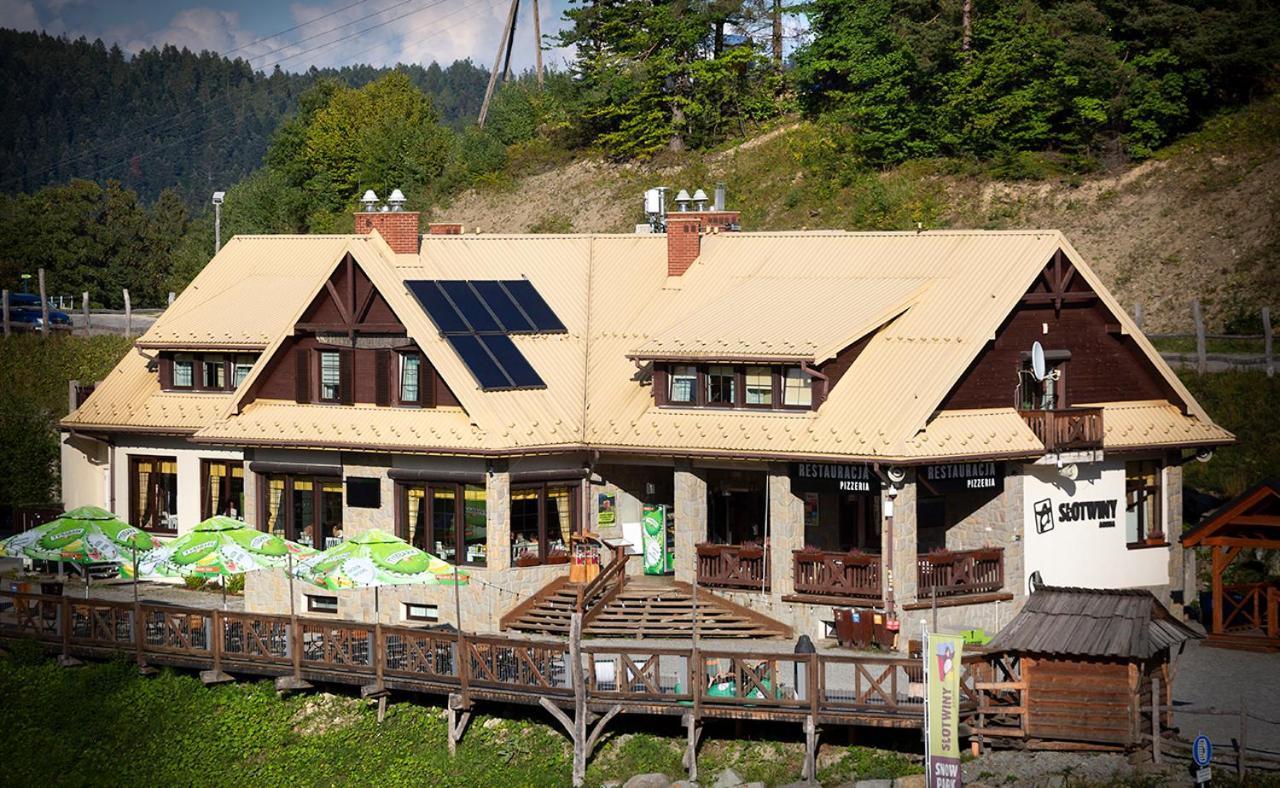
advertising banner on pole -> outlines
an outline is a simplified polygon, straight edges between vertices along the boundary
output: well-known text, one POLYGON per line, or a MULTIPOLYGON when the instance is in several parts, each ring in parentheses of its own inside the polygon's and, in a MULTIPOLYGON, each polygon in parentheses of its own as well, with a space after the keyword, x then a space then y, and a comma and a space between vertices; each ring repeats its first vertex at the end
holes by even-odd
POLYGON ((960 677, 963 640, 958 636, 929 633, 924 651, 924 667, 927 677, 927 751, 926 776, 928 788, 961 788, 962 782, 959 736, 960 677))

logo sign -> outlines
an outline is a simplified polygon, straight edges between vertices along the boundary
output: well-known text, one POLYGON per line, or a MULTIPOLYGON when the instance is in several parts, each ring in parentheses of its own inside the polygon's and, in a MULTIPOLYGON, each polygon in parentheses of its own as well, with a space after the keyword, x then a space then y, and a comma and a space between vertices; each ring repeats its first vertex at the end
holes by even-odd
POLYGON ((964 463, 927 465, 922 468, 922 481, 939 493, 978 491, 1000 492, 1003 488, 1004 468, 1002 463, 990 462, 970 462, 964 463))
POLYGON ((791 463, 790 472, 793 489, 822 492, 826 491, 860 493, 874 493, 880 491, 880 479, 873 471, 870 465, 858 463, 849 464, 839 463, 791 463))
POLYGON ((1035 522, 1036 532, 1042 534, 1054 530, 1054 524, 1053 505, 1051 499, 1042 499, 1034 503, 1033 509, 1035 522))
POLYGON ((927 678, 927 714, 926 721, 928 749, 926 768, 926 780, 929 788, 962 788, 962 777, 959 742, 960 678, 963 639, 957 636, 929 633, 924 651, 924 668, 927 678))
POLYGON ((1194 763, 1199 767, 1209 767, 1212 757, 1212 746, 1208 737, 1202 734, 1197 736, 1193 743, 1193 747, 1192 754, 1194 763))

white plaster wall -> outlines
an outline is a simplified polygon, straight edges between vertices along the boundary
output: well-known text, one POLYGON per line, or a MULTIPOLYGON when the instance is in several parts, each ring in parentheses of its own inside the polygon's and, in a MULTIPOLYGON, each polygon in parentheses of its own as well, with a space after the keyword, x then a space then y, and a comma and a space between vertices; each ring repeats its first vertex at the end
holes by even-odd
POLYGON ((67 510, 89 505, 109 508, 108 495, 109 472, 107 447, 102 442, 82 437, 76 437, 67 431, 60 435, 61 501, 67 510))
POLYGON ((201 521, 200 478, 202 459, 243 461, 243 451, 193 445, 180 438, 165 437, 127 436, 117 442, 114 467, 111 473, 115 488, 116 514, 127 518, 129 511, 129 460, 132 455, 176 457, 178 476, 178 534, 186 533, 201 521))
POLYGON ((1049 465, 1025 465, 1023 523, 1025 538, 1025 573, 1022 579, 1024 586, 1033 571, 1038 571, 1047 585, 1110 588, 1163 586, 1169 583, 1169 547, 1162 547, 1131 550, 1127 548, 1124 523, 1125 475, 1124 462, 1080 463, 1078 479, 1071 481, 1063 478, 1056 467, 1049 465), (1099 519, 1065 522, 1060 519, 1060 504, 1086 501, 1110 501, 1115 503, 1114 527, 1101 527, 1099 519), (1037 528, 1035 512, 1038 502, 1051 501, 1054 527, 1041 533, 1037 528))

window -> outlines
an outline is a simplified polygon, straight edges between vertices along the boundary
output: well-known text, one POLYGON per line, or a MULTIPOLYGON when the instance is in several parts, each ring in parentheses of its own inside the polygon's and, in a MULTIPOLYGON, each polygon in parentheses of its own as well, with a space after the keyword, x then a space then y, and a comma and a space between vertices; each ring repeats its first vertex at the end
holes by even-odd
POLYGON ((813 401, 813 378, 802 369, 798 367, 788 367, 784 369, 783 382, 783 404, 788 407, 796 407, 811 408, 813 401))
POLYGON ((551 483, 543 485, 513 488, 511 492, 511 558, 514 566, 523 566, 567 562, 571 534, 579 530, 577 498, 580 486, 576 483, 551 483))
POLYGON ((233 387, 238 388, 249 375, 253 367, 254 362, 254 358, 250 356, 239 356, 235 358, 233 376, 233 387))
POLYGON ((202 520, 217 515, 221 515, 244 520, 244 467, 241 461, 229 461, 202 460, 202 520))
POLYGON ((1126 541, 1131 545, 1165 542, 1161 520, 1161 468, 1158 459, 1126 462, 1126 541))
POLYGON ((1030 353, 1024 355, 1019 368, 1019 393, 1018 406, 1020 410, 1057 410, 1066 408, 1066 384, 1065 377, 1067 362, 1070 358, 1070 352, 1063 350, 1045 350, 1046 362, 1045 366, 1046 374, 1043 380, 1037 381, 1033 374, 1030 353))
POLYGON ((320 351, 319 355, 320 359, 320 400, 325 401, 338 401, 340 394, 341 371, 340 354, 335 351, 320 351))
POLYGON ((767 407, 773 406, 773 369, 766 366, 752 366, 745 369, 745 402, 746 406, 767 407))
POLYGON ((670 375, 669 399, 670 403, 692 404, 696 401, 697 389, 697 367, 686 365, 676 365, 671 368, 670 375))
POLYGON ((437 622, 439 618, 438 606, 434 605, 414 603, 405 603, 404 618, 410 621, 433 622, 437 622))
POLYGON ((399 399, 401 403, 417 403, 421 401, 420 379, 421 363, 421 357, 416 354, 400 354, 400 390, 399 399))
POLYGON ((307 606, 307 612, 334 614, 338 613, 338 598, 333 596, 310 594, 306 594, 307 606))
POLYGON ((730 406, 736 405, 736 375, 733 367, 726 365, 713 365, 708 367, 706 378, 706 405, 730 406))
POLYGON ((203 372, 202 386, 206 389, 225 389, 225 363, 220 360, 206 360, 202 362, 203 372))
POLYGON ((297 476, 290 474, 263 476, 260 523, 260 528, 286 539, 321 550, 337 545, 343 535, 343 483, 338 477, 297 476))
POLYGON ((173 388, 191 388, 194 384, 194 361, 191 357, 177 356, 173 359, 172 382, 173 388))
POLYGON ((146 457, 132 456, 130 460, 129 493, 131 523, 146 530, 173 533, 177 531, 177 465, 175 457, 146 457))
POLYGON ((486 537, 486 494, 484 486, 447 483, 402 484, 402 497, 400 536, 416 546, 448 562, 479 566, 485 565, 487 556, 486 537))

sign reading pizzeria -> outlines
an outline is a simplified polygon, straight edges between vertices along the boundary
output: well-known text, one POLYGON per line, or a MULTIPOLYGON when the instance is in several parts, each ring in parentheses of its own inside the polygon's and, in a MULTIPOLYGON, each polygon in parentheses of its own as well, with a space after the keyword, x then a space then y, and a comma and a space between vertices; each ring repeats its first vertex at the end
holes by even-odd
POLYGON ((840 463, 791 463, 790 472, 793 489, 806 491, 827 492, 874 493, 880 491, 880 480, 870 465, 857 463, 850 464, 840 463))
POLYGON ((999 492, 1003 490, 1004 470, 1003 463, 987 461, 983 462, 972 462, 926 465, 921 470, 921 480, 936 493, 979 491, 999 492))

